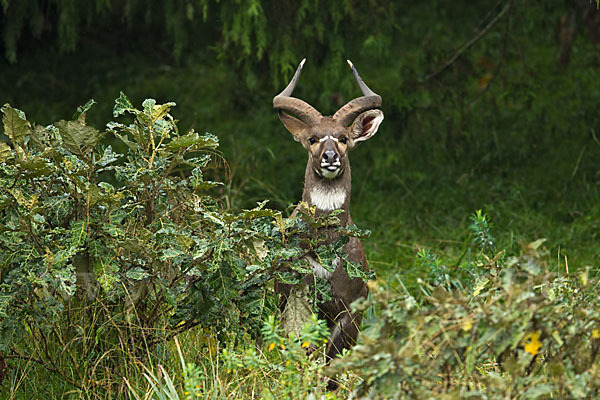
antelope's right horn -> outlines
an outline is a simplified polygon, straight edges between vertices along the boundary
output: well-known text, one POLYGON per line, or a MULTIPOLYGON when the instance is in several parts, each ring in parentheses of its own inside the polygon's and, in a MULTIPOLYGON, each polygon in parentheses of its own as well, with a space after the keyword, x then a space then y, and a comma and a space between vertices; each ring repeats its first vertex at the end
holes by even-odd
POLYGON ((295 115, 309 125, 313 125, 319 122, 322 116, 314 107, 304 101, 291 96, 296 86, 300 77, 302 69, 306 59, 303 59, 300 63, 292 79, 284 90, 279 94, 273 98, 273 107, 281 111, 286 111, 295 115))
POLYGON ((358 73, 351 60, 346 60, 351 69, 357 83, 363 95, 362 97, 356 98, 350 101, 340 108, 333 116, 334 119, 339 121, 342 125, 347 126, 361 113, 368 110, 381 107, 382 101, 381 97, 370 89, 364 82, 358 73))

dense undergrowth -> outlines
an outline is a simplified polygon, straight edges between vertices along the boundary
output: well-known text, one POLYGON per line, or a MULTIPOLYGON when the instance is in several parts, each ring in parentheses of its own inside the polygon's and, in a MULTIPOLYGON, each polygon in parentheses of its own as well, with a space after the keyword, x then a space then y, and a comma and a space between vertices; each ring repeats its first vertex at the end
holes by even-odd
MULTIPOLYGON (((221 185, 205 178, 218 143, 213 134, 181 133, 170 113, 173 103, 161 104, 146 99, 139 110, 122 93, 115 103, 114 115, 128 122, 109 122, 104 132, 87 125, 86 117, 93 101, 79 108, 72 121, 61 121, 45 127, 30 123, 23 112, 8 105, 3 106, 3 125, 10 142, 0 144, 1 279, 0 316, 0 355, 4 398, 30 398, 32 392, 41 397, 186 399, 191 398, 344 398, 351 396, 382 399, 448 397, 497 398, 595 398, 600 384, 600 323, 597 269, 570 264, 567 257, 555 261, 542 240, 521 243, 521 250, 501 249, 488 216, 477 210, 466 227, 458 261, 451 252, 441 256, 425 246, 415 253, 413 274, 389 271, 369 285, 372 295, 354 306, 367 313, 365 329, 355 350, 326 366, 324 354, 328 328, 324 322, 309 317, 296 337, 287 335, 277 321, 272 278, 294 284, 311 269, 302 256, 310 248, 326 268, 333 268, 333 259, 343 256, 342 247, 349 236, 367 237, 362 230, 338 227, 343 237, 334 243, 307 235, 307 227, 336 226, 336 215, 315 218, 309 207, 295 219, 284 218, 281 212, 265 208, 265 203, 239 213, 230 213, 212 193, 221 185), (105 135, 113 135, 125 145, 122 153, 100 143, 105 135), (334 378, 342 384, 338 392, 326 392, 327 380, 334 378)), ((313 301, 330 297, 329 283, 315 276, 313 301)), ((350 275, 369 279, 349 261, 343 265, 350 275)))

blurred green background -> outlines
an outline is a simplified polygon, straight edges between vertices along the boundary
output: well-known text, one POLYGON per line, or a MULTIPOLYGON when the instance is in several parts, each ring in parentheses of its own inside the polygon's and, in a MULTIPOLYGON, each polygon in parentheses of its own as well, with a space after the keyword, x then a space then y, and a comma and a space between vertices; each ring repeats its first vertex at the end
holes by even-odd
POLYGON ((377 135, 352 152, 353 179, 352 212, 356 224, 373 232, 364 245, 371 265, 383 279, 396 272, 410 280, 422 274, 414 257, 420 248, 441 254, 450 267, 470 256, 469 216, 480 208, 491 218, 498 247, 517 252, 523 242, 546 238, 545 246, 556 261, 554 268, 590 266, 597 271, 600 259, 600 112, 600 15, 596 1, 580 0, 529 1, 435 0, 426 1, 356 0, 337 1, 299 0, 293 1, 129 0, 0 0, 0 104, 8 103, 25 111, 29 120, 44 124, 71 118, 77 106, 92 98, 99 102, 88 115, 88 121, 100 129, 110 120, 114 100, 122 90, 138 105, 146 98, 178 103, 173 111, 182 127, 211 132, 220 138, 223 157, 213 172, 229 185, 221 194, 224 203, 235 209, 251 207, 259 200, 268 199, 272 208, 286 209, 301 198, 306 154, 281 125, 270 101, 284 87, 302 57, 308 59, 295 95, 309 102, 327 115, 360 93, 344 60, 351 59, 369 86, 382 96, 385 119, 377 135))

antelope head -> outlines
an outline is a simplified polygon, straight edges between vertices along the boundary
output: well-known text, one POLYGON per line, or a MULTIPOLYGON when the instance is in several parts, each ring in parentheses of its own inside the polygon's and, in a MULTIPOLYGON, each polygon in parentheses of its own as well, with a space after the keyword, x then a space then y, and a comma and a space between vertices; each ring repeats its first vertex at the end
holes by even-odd
POLYGON ((315 175, 326 180, 334 180, 346 174, 350 167, 347 154, 357 143, 368 139, 376 133, 384 117, 382 111, 377 109, 381 104, 381 97, 372 91, 362 80, 353 64, 348 60, 349 65, 363 96, 352 100, 343 106, 332 116, 324 116, 308 103, 291 95, 297 84, 306 59, 302 59, 292 79, 284 90, 273 99, 274 108, 279 109, 279 117, 286 128, 293 136, 295 140, 301 143, 308 152, 309 156, 308 166, 315 175))

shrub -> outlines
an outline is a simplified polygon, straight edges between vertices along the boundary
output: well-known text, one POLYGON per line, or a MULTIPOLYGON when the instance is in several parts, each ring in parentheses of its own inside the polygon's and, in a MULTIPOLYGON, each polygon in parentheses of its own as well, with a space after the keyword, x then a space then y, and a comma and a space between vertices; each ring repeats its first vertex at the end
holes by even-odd
POLYGON ((524 245, 523 253, 517 257, 504 257, 503 251, 490 258, 483 252, 492 250, 493 243, 480 234, 479 228, 488 228, 484 215, 478 214, 473 219, 474 239, 482 250, 479 261, 462 269, 478 272, 470 283, 463 286, 445 285, 435 280, 421 282, 421 297, 417 298, 404 291, 387 290, 370 282, 371 296, 356 307, 363 310, 376 304, 382 313, 361 335, 360 342, 348 356, 335 362, 332 373, 353 369, 363 380, 356 390, 358 395, 376 399, 399 398, 598 398, 600 383, 600 362, 598 355, 600 344, 600 300, 598 296, 599 281, 590 278, 587 271, 569 275, 550 271, 542 247, 543 239, 524 245))
MULTIPOLYGON (((220 341, 234 343, 241 337, 256 337, 266 316, 275 312, 275 299, 268 283, 274 275, 291 283, 299 282, 300 274, 311 271, 301 255, 314 249, 325 265, 340 252, 349 235, 360 235, 360 230, 339 227, 344 236, 333 244, 307 234, 308 229, 338 223, 335 217, 316 217, 309 208, 295 220, 283 218, 280 212, 266 209, 264 201, 253 209, 235 213, 224 209, 210 190, 221 185, 205 178, 207 167, 217 153, 218 139, 210 134, 180 133, 170 111, 175 103, 157 104, 152 98, 144 101, 141 109, 135 108, 123 93, 115 102, 114 115, 120 122, 109 122, 105 131, 99 131, 84 122, 93 100, 79 108, 73 119, 44 127, 28 122, 24 113, 7 105, 2 106, 4 131, 11 143, 0 143, 0 358, 33 361, 80 390, 100 393, 99 388, 123 390, 119 377, 143 373, 142 364, 164 356, 163 342, 197 325, 211 327, 220 341), (105 136, 114 136, 113 147, 102 143, 105 136)), ((325 281, 314 286, 324 297, 329 292, 325 281)), ((347 265, 350 273, 356 273, 351 263, 347 265)))

